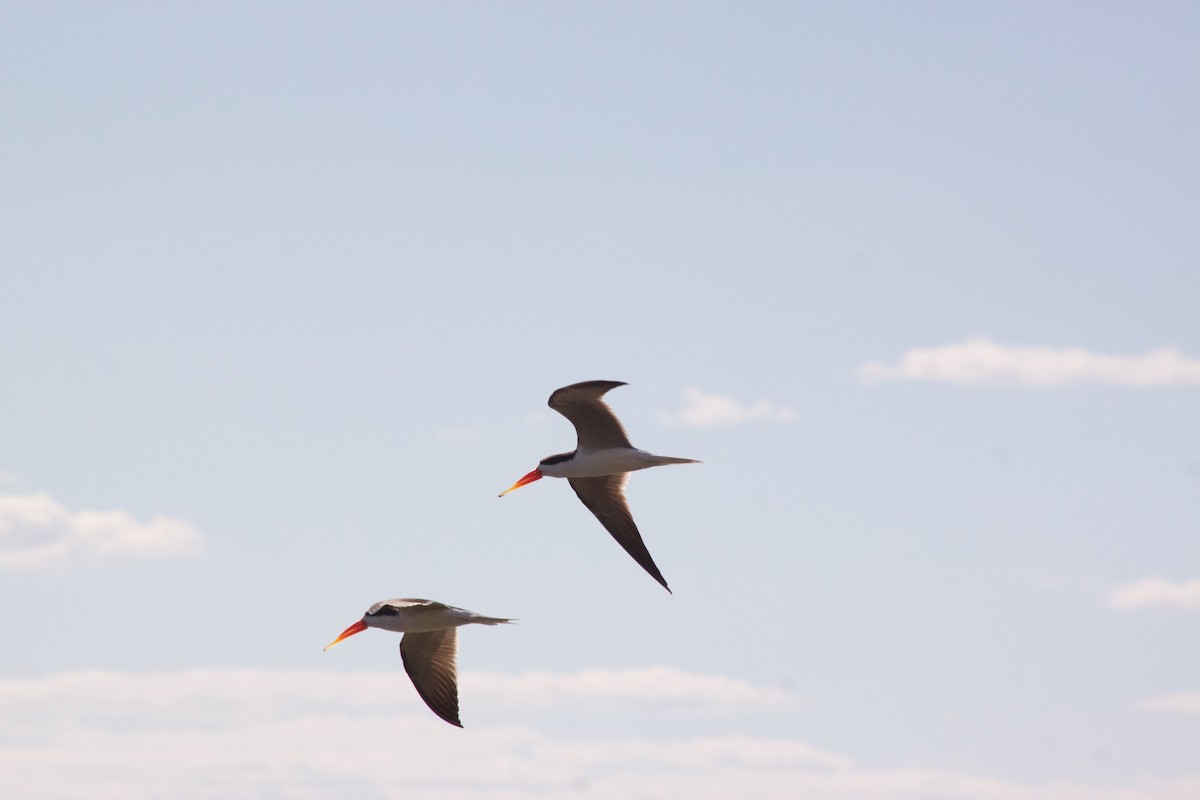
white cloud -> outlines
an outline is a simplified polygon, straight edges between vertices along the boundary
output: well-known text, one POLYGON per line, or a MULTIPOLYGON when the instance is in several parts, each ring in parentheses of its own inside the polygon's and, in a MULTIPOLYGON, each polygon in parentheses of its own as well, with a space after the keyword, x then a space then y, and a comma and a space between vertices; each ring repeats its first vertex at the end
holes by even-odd
POLYGON ((1155 697, 1141 701, 1138 705, 1143 710, 1159 712, 1200 715, 1200 691, 1193 691, 1155 697))
MULTIPOLYGON (((0 680, 0 736, 13 725, 25 727, 42 723, 58 709, 69 709, 91 722, 135 718, 156 723, 209 723, 222 719, 236 721, 317 713, 351 714, 411 711, 422 707, 415 693, 407 690, 402 672, 344 673, 289 671, 223 670, 141 675, 107 672, 75 672, 34 680, 0 680)), ((471 705, 536 711, 572 709, 611 711, 658 709, 691 713, 762 713, 796 709, 797 697, 775 687, 761 687, 731 678, 690 673, 662 666, 638 669, 609 670, 595 669, 572 674, 532 672, 517 675, 466 671, 461 676, 464 695, 469 691, 471 705)))
POLYGON ((424 708, 401 670, 375 673, 329 673, 306 671, 214 670, 142 675, 112 672, 76 672, 42 678, 0 680, 0 774, 10 775, 5 791, 24 798, 61 797, 131 798, 209 796, 244 798, 272 795, 318 798, 365 797, 481 798, 558 797, 580 785, 630 773, 667 776, 746 771, 832 770, 848 768, 849 760, 797 741, 729 736, 658 740, 636 738, 592 740, 543 734, 525 727, 476 725, 471 717, 526 715, 532 709, 559 715, 612 709, 657 707, 665 714, 677 713, 685 703, 701 703, 701 710, 777 710, 791 695, 717 676, 695 675, 664 667, 639 670, 591 670, 574 674, 539 673, 516 675, 465 672, 460 679, 467 733, 445 726, 424 708))
POLYGON ((974 337, 963 343, 931 348, 918 348, 907 350, 896 365, 872 362, 860 366, 857 373, 867 382, 898 380, 947 382, 965 384, 1050 387, 1081 383, 1097 383, 1143 388, 1150 387, 1200 385, 1200 360, 1186 357, 1174 348, 1164 348, 1133 356, 1096 354, 1082 348, 1012 347, 997 344, 986 338, 974 337))
POLYGON ((120 557, 139 558, 184 556, 198 553, 202 535, 189 523, 171 517, 157 516, 143 523, 121 510, 68 510, 46 493, 24 495, 0 495, 0 569, 34 569, 87 557, 120 557))
MULTIPOLYGON (((399 669, 389 673, 344 674, 292 671, 193 671, 147 675, 107 672, 70 673, 41 678, 0 680, 0 768, 7 796, 38 800, 72 797, 106 800, 282 797, 321 800, 349 797, 388 800, 418 796, 427 800, 547 800, 569 797, 633 800, 764 798, 768 800, 957 800, 968 797, 989 800, 1178 800, 1195 797, 1200 778, 1097 785, 1071 783, 1019 784, 991 777, 935 770, 873 770, 857 767, 851 759, 796 739, 748 735, 657 735, 642 728, 634 737, 597 733, 582 703, 587 691, 608 686, 611 697, 660 697, 655 679, 683 679, 687 696, 708 687, 735 697, 758 691, 772 697, 776 690, 674 671, 591 671, 568 675, 546 673, 511 676, 465 673, 461 682, 468 730, 453 729, 426 712, 399 669), (503 705, 495 692, 518 690, 520 703, 539 696, 544 706, 572 714, 572 726, 549 733, 521 724, 522 708, 503 705), (485 716, 511 720, 503 725, 474 724, 471 716, 485 716)), ((678 709, 658 708, 664 716, 678 709)))
POLYGON ((676 412, 660 412, 658 418, 663 424, 693 427, 708 427, 738 425, 760 419, 781 422, 791 422, 796 418, 793 409, 774 405, 771 401, 761 400, 750 405, 736 397, 727 395, 707 394, 693 386, 684 389, 685 404, 676 412))
POLYGON ((1108 598, 1108 605, 1113 608, 1124 609, 1151 607, 1169 607, 1188 610, 1200 611, 1200 580, 1195 579, 1176 583, 1160 577, 1152 577, 1121 585, 1111 591, 1108 598))
POLYGON ((798 706, 798 697, 781 689, 756 686, 727 677, 692 674, 665 667, 651 667, 640 669, 610 670, 595 669, 573 674, 559 674, 532 672, 517 676, 493 674, 478 677, 477 689, 505 703, 524 707, 545 706, 551 708, 565 706, 595 709, 644 709, 648 706, 682 709, 692 713, 727 713, 789 710, 798 706))

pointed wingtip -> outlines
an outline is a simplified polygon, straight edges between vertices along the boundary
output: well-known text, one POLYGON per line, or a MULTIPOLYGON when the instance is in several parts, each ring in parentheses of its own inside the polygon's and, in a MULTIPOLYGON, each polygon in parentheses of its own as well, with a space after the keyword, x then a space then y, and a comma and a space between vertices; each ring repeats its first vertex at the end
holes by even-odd
POLYGON ((430 709, 441 719, 445 722, 460 729, 464 728, 457 714, 451 717, 449 713, 444 713, 430 705, 430 709))
POLYGON ((653 570, 643 564, 643 567, 647 573, 651 575, 668 593, 673 594, 673 592, 664 578, 651 559, 651 563, 654 567, 653 570))
POLYGON ((441 719, 447 723, 461 729, 463 728, 457 708, 445 708, 439 709, 426 702, 430 709, 441 719))

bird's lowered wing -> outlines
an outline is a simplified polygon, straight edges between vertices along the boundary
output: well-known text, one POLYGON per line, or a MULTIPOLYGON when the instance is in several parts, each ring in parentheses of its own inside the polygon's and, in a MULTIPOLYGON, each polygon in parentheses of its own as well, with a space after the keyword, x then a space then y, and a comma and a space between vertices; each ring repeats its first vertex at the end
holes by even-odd
POLYGON ((401 640, 399 647, 405 668, 420 696, 432 711, 445 721, 460 728, 456 674, 456 627, 432 632, 406 633, 401 640))
POLYGON ((651 556, 632 517, 623 491, 628 478, 628 472, 596 477, 570 478, 569 483, 585 506, 592 512, 613 537, 637 563, 670 592, 669 587, 651 556))

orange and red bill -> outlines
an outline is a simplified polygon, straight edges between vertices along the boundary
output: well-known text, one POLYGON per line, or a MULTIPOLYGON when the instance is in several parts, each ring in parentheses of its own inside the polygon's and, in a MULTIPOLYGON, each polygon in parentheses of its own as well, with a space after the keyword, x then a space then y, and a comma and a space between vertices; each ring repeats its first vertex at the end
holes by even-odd
POLYGON ((368 627, 363 621, 359 620, 348 627, 334 640, 323 649, 326 651, 341 641, 364 630, 368 627))
POLYGON ((500 493, 500 498, 508 493, 537 480, 544 477, 540 469, 535 469, 528 473, 521 478, 511 487, 500 493))

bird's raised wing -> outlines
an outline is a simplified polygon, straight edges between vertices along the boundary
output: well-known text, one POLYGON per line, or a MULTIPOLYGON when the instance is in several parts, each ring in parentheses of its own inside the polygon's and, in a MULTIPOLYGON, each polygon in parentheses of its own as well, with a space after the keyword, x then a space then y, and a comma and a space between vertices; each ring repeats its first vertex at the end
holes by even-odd
POLYGON ((619 473, 605 476, 568 479, 571 486, 585 506, 591 511, 626 552, 667 590, 671 591, 651 556, 631 515, 624 493, 624 487, 628 479, 628 473, 619 473))
POLYGON ((609 407, 601 398, 610 390, 626 384, 618 381, 588 381, 557 389, 549 398, 548 405, 566 417, 576 427, 579 451, 592 451, 617 447, 632 447, 623 426, 609 407))

